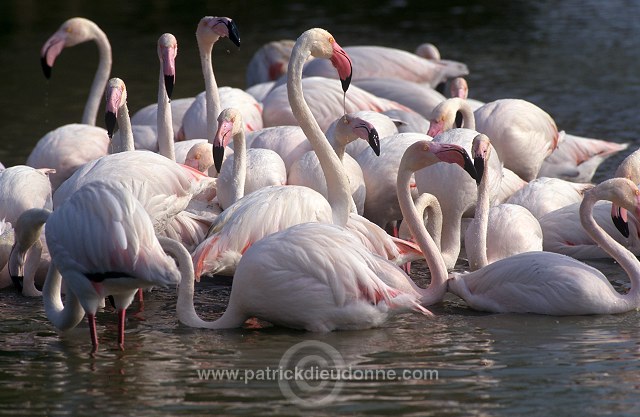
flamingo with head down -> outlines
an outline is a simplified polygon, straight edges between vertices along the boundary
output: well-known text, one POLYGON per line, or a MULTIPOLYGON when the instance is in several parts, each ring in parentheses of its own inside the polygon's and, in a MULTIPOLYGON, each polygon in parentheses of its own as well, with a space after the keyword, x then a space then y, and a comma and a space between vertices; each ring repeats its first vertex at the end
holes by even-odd
POLYGON ((178 273, 175 263, 163 252, 155 235, 151 219, 141 204, 126 187, 119 183, 106 181, 89 183, 76 192, 53 212, 42 209, 32 209, 24 212, 18 223, 20 227, 16 229, 17 241, 21 242, 11 253, 13 266, 19 264, 26 248, 36 240, 41 227, 46 223, 45 233, 52 260, 44 291, 45 310, 49 319, 58 327, 64 330, 75 326, 83 317, 78 305, 86 312, 88 318, 93 351, 98 349, 95 315, 107 295, 113 295, 119 318, 118 333, 118 344, 121 350, 124 346, 125 312, 139 288, 162 287, 178 284, 178 273), (60 300, 60 275, 64 278, 68 297, 64 306, 60 300))

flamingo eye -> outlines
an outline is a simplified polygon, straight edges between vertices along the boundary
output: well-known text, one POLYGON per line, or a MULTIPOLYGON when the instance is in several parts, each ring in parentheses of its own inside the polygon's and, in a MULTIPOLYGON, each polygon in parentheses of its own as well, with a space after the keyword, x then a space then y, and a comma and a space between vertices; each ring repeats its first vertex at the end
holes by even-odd
POLYGON ((329 42, 333 44, 335 41, 333 37, 330 37, 329 40, 329 42))

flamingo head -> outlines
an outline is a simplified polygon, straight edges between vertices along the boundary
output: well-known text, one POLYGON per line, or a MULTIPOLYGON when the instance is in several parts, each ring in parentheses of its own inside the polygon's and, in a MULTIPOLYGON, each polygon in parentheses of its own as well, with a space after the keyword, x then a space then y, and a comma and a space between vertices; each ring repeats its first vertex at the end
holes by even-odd
POLYGON ((451 81, 450 88, 450 97, 458 97, 464 99, 468 99, 468 85, 466 80, 462 77, 458 77, 451 81))
POLYGON ((615 204, 612 204, 611 211, 611 217, 613 222, 616 227, 625 238, 628 238, 630 233, 629 231, 628 218, 628 214, 626 209, 615 204))
POLYGON ((121 106, 126 105, 127 95, 126 88, 124 82, 118 78, 111 78, 108 83, 105 92, 106 103, 105 114, 105 124, 109 138, 112 138, 116 124, 118 112, 121 106))
POLYGON ((310 52, 313 57, 320 58, 329 59, 334 67, 337 71, 342 84, 342 88, 345 93, 348 89, 352 78, 352 63, 350 58, 343 48, 337 43, 332 35, 326 30, 319 28, 313 28, 306 31, 300 36, 299 40, 310 40, 310 52))
POLYGON ((380 154, 380 141, 378 132, 372 124, 365 120, 351 114, 345 114, 336 125, 336 137, 341 138, 345 138, 347 143, 348 143, 358 138, 365 139, 378 157, 380 154))
POLYGON ((585 199, 588 196, 594 196, 598 200, 607 200, 612 202, 612 216, 614 223, 620 232, 627 237, 629 236, 628 221, 628 211, 632 212, 638 218, 640 218, 640 191, 635 183, 627 178, 620 177, 616 177, 602 182, 585 193, 585 199))
POLYGON ((71 47, 83 42, 95 39, 96 35, 96 25, 88 19, 78 17, 69 19, 63 23, 57 31, 47 39, 41 49, 41 64, 44 75, 48 80, 51 76, 51 71, 55 61, 65 47, 71 47))
POLYGON ((478 176, 475 170, 474 165, 464 148, 458 145, 422 140, 415 143, 408 147, 403 156, 401 164, 405 166, 412 171, 416 171, 431 165, 441 162, 456 164, 465 170, 473 179, 477 181, 478 176))
POLYGON ((227 108, 221 112, 218 118, 218 128, 214 139, 212 152, 213 154, 214 165, 218 173, 220 172, 224 156, 224 150, 234 136, 242 131, 243 127, 243 123, 241 115, 237 109, 227 108))
POLYGON ((161 63, 164 76, 164 81, 165 89, 169 98, 171 98, 173 89, 175 83, 176 69, 175 62, 178 50, 177 40, 176 40, 175 36, 169 33, 165 33, 159 38, 157 50, 159 59, 161 63))
POLYGON ((430 126, 427 135, 435 137, 441 132, 452 129, 456 127, 462 127, 462 119, 460 113, 460 109, 467 105, 464 99, 457 97, 453 97, 442 102, 435 107, 430 118, 430 126))
POLYGON ((238 47, 240 47, 240 35, 236 24, 232 19, 225 17, 220 17, 206 16, 201 19, 196 32, 196 36, 199 43, 202 42, 211 46, 221 37, 227 37, 238 47))
POLYGON ((206 172, 210 166, 214 165, 212 147, 208 142, 196 143, 198 144, 193 145, 187 153, 185 160, 185 165, 189 166, 201 172, 206 172))
POLYGON ((483 134, 478 134, 474 139, 472 145, 472 155, 474 159, 474 167, 477 174, 476 181, 478 185, 484 176, 485 166, 489 157, 491 149, 491 143, 488 137, 483 134))

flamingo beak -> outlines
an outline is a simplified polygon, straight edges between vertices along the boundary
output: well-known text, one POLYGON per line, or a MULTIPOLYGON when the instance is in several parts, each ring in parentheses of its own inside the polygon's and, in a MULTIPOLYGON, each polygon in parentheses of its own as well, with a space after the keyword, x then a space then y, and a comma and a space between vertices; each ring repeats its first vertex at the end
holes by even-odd
POLYGON ((473 166, 475 170, 477 176, 476 181, 477 185, 479 185, 483 177, 485 168, 485 158, 481 156, 479 156, 474 158, 473 162, 473 166))
POLYGON ((339 77, 341 81, 343 91, 346 92, 350 85, 352 77, 352 63, 350 58, 343 48, 339 46, 337 42, 334 41, 332 44, 333 48, 333 53, 331 58, 331 62, 338 72, 339 77))
POLYGON ((238 47, 240 47, 240 37, 239 32, 237 26, 233 20, 229 19, 226 25, 227 25, 228 33, 228 38, 238 47))
POLYGON ((354 126, 353 131, 358 137, 367 141, 374 152, 378 157, 380 154, 380 141, 378 132, 372 124, 364 120, 357 117, 352 117, 348 115, 345 115, 346 120, 354 126))
POLYGON ((224 148, 229 142, 232 136, 233 122, 228 120, 224 120, 220 122, 214 139, 212 152, 213 152, 214 165, 218 173, 220 173, 221 168, 224 156, 224 148))
POLYGON ((163 65, 164 83, 165 89, 170 100, 172 96, 173 88, 175 84, 176 69, 175 62, 177 54, 177 48, 169 47, 171 48, 162 48, 162 59, 163 65))
POLYGON ((57 33, 53 35, 46 41, 41 50, 41 65, 44 75, 49 80, 51 76, 51 71, 56 58, 60 54, 64 47, 65 39, 61 34, 57 33))
POLYGON ((376 156, 380 156, 380 143, 379 136, 377 130, 374 128, 370 130, 368 138, 368 142, 370 146, 373 150, 376 155, 376 156))
POLYGON ((454 144, 447 144, 436 142, 431 142, 431 150, 441 161, 449 163, 455 163, 464 169, 477 183, 479 182, 478 178, 479 178, 473 163, 464 148, 454 144))
POLYGON ((440 121, 431 121, 429 127, 429 131, 428 129, 427 135, 433 137, 431 138, 435 138, 440 132, 444 131, 444 121, 442 120, 440 121))
POLYGON ((630 233, 629 231, 629 227, 627 219, 627 210, 617 205, 612 203, 612 207, 611 216, 613 222, 616 227, 625 238, 628 238, 630 233))

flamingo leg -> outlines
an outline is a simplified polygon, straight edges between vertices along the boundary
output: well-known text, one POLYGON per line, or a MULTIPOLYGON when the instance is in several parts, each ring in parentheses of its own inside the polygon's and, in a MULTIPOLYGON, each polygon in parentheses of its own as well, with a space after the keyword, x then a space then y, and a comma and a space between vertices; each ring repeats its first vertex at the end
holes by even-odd
POLYGON ((137 299, 139 304, 139 308, 138 312, 140 312, 144 311, 144 301, 143 292, 141 288, 137 290, 137 299))
POLYGON ((118 312, 118 345, 121 350, 124 350, 124 329, 125 325, 126 309, 119 309, 118 312))
POLYGON ((98 346, 98 342, 95 315, 93 314, 87 314, 88 321, 91 339, 93 348, 92 349, 92 353, 96 353, 98 346))

